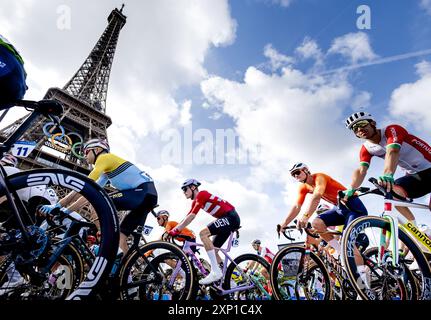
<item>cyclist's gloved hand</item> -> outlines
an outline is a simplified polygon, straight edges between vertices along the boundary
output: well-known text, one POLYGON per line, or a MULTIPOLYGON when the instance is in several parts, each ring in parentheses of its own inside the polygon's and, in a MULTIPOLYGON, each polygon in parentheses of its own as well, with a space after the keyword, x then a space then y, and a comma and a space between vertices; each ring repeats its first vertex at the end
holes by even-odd
POLYGON ((44 205, 39 208, 39 211, 44 214, 50 214, 53 209, 57 208, 61 208, 61 205, 58 203, 54 205, 44 205))
POLYGON ((380 175, 378 179, 379 185, 380 185, 385 188, 387 192, 390 192, 392 189, 394 182, 393 174, 391 173, 386 173, 381 176, 380 175))
POLYGON ((348 188, 348 189, 343 191, 344 195, 344 200, 347 200, 355 194, 356 190, 355 188, 350 188, 352 187, 348 188))
POLYGON ((171 230, 167 233, 171 236, 176 236, 180 234, 180 231, 177 229, 175 228, 171 230))

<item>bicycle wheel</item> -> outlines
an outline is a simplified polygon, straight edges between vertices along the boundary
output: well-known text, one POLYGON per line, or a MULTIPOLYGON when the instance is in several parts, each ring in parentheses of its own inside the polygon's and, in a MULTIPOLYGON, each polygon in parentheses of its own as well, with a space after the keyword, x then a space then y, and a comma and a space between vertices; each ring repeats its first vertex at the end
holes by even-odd
MULTIPOLYGON (((385 248, 380 264, 373 263, 373 261, 365 259, 366 266, 363 270, 360 276, 357 266, 364 263, 355 261, 356 239, 364 235, 369 239, 369 247, 375 247, 380 248, 382 230, 387 233, 390 232, 390 224, 386 219, 378 217, 366 216, 357 219, 348 226, 342 240, 342 258, 348 275, 353 286, 363 300, 405 300, 414 294, 408 290, 414 286, 409 265, 404 258, 400 257, 400 262, 398 267, 392 265, 393 253, 391 248, 385 248)), ((403 245, 409 250, 412 262, 416 264, 420 273, 422 288, 420 288, 421 295, 420 299, 431 300, 431 270, 424 255, 413 239, 400 228, 398 238, 399 246, 403 245)))
MULTIPOLYGON (((400 256, 400 262, 403 266, 405 273, 402 280, 407 292, 407 300, 417 300, 420 293, 416 279, 413 273, 409 268, 410 263, 412 262, 400 256)), ((378 265, 378 247, 369 248, 364 251, 364 257, 366 257, 366 265, 370 266, 370 270, 375 271, 371 273, 371 277, 376 277, 375 273, 379 274, 379 272, 381 273, 380 267, 378 265)), ((371 279, 372 283, 376 279, 371 279)), ((386 256, 390 256, 387 253, 386 256)))
POLYGON ((230 294, 230 298, 234 300, 268 300, 272 298, 272 291, 270 287, 270 264, 263 258, 254 254, 243 254, 234 259, 232 263, 230 263, 226 270, 223 285, 223 289, 233 291, 230 294))
POLYGON ((120 297, 124 300, 188 300, 192 298, 195 278, 194 270, 189 260, 182 250, 174 244, 163 241, 154 241, 141 246, 130 254, 120 271, 120 297), (153 250, 153 254, 148 254, 153 250))
POLYGON ((45 299, 52 300, 65 299, 82 281, 84 276, 83 263, 79 253, 73 245, 69 244, 63 249, 61 253, 57 254, 55 260, 49 262, 49 268, 46 264, 47 261, 39 261, 38 265, 34 266, 31 270, 33 276, 30 276, 29 265, 17 265, 12 256, 7 257, 0 266, 0 299, 11 300, 38 300, 45 299), (39 272, 39 276, 36 278, 34 272, 39 272))
MULTIPOLYGON (((76 192, 87 200, 88 204, 78 212, 83 216, 91 216, 96 220, 101 234, 100 249, 90 269, 83 279, 67 299, 84 299, 95 295, 98 287, 108 275, 114 262, 118 247, 119 235, 118 218, 113 203, 104 190, 93 181, 81 174, 73 171, 57 169, 36 169, 15 174, 6 178, 9 189, 21 199, 22 195, 31 192, 32 188, 40 186, 48 186, 55 191, 60 199, 72 191, 76 192)), ((14 215, 7 220, 8 228, 6 234, 0 242, 0 251, 14 254, 16 264, 26 264, 27 276, 36 278, 40 276, 41 261, 48 261, 50 253, 54 252, 51 247, 53 242, 49 240, 50 234, 36 224, 27 226, 27 235, 29 239, 29 244, 25 244, 21 232, 17 230, 14 215)), ((17 200, 18 209, 26 210, 31 218, 35 218, 37 212, 28 212, 29 208, 25 208, 22 201, 17 200)), ((3 212, 10 205, 5 202, 1 204, 3 212)), ((32 210, 36 210, 38 204, 32 203, 32 210)), ((4 191, 0 191, 0 196, 4 196, 4 191)))
POLYGON ((306 252, 304 247, 296 245, 288 245, 280 250, 275 256, 270 268, 271 280, 273 295, 276 300, 329 300, 332 296, 332 290, 329 275, 321 259, 312 252, 306 252))

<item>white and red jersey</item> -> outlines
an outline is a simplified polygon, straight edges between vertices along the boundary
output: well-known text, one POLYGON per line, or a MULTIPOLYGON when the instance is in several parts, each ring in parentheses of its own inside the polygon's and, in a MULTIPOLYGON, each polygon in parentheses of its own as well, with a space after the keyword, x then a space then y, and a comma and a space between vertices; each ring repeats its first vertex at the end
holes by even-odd
POLYGON ((220 218, 224 216, 229 212, 235 209, 230 203, 214 195, 213 195, 206 191, 200 191, 195 198, 192 203, 192 207, 188 214, 197 214, 201 208, 208 213, 216 218, 220 218))
POLYGON ((273 254, 269 248, 260 246, 260 253, 258 249, 257 252, 257 254, 261 256, 267 261, 271 264, 273 260, 275 255, 273 254))
POLYGON ((419 138, 411 134, 405 129, 398 125, 390 125, 381 130, 382 136, 380 143, 376 144, 366 141, 363 145, 360 152, 360 161, 362 165, 369 166, 372 157, 375 156, 382 158, 384 158, 386 154, 386 147, 392 147, 400 149, 398 165, 408 173, 411 174, 431 168, 431 146, 419 138))

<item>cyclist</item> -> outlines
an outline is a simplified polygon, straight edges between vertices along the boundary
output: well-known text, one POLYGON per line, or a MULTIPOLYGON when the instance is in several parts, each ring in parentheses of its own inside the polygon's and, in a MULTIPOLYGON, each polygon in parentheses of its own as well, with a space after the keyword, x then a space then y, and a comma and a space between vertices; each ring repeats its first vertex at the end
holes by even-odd
POLYGON ((226 201, 204 190, 199 191, 200 182, 195 179, 187 179, 181 187, 186 198, 193 200, 191 209, 182 222, 168 233, 172 236, 177 235, 188 225, 194 220, 198 212, 202 209, 217 219, 203 229, 199 234, 209 257, 211 266, 211 271, 209 275, 198 282, 204 285, 211 283, 220 279, 223 275, 219 265, 221 260, 218 254, 216 254, 214 247, 221 247, 233 231, 237 230, 240 226, 240 218, 233 205, 226 201), (210 236, 215 236, 212 242, 210 236))
POLYGON ((337 207, 337 195, 339 190, 347 190, 342 184, 324 173, 318 173, 312 174, 306 164, 300 162, 294 164, 289 173, 300 183, 296 204, 291 209, 281 227, 285 228, 300 212, 305 199, 308 194, 312 194, 310 203, 297 223, 297 228, 304 228, 307 224, 310 217, 317 209, 321 199, 333 204, 332 209, 326 211, 315 218, 312 222, 312 226, 320 235, 335 251, 335 257, 338 257, 340 253, 340 245, 333 235, 325 234, 327 227, 332 226, 347 225, 357 217, 367 214, 367 210, 359 198, 350 198, 347 202, 347 207, 343 205, 337 207), (351 211, 350 208, 356 211, 351 211))
MULTIPOLYGON (((170 213, 166 210, 161 210, 156 214, 157 222, 159 226, 164 227, 165 231, 164 235, 167 234, 174 228, 178 225, 178 222, 169 219, 170 213)), ((196 242, 196 237, 193 231, 187 228, 184 228, 179 235, 179 236, 183 235, 192 238, 187 240, 191 242, 196 242)), ((175 238, 179 241, 183 242, 186 240, 183 238, 179 237, 175 238)), ((191 248, 195 253, 196 251, 196 246, 192 246, 191 248)), ((162 239, 164 238, 162 235, 162 239)))
MULTIPOLYGON (((404 197, 408 197, 413 199, 421 197, 431 193, 431 146, 421 139, 410 133, 400 125, 392 124, 380 129, 376 128, 376 122, 371 114, 364 112, 356 112, 345 120, 345 124, 347 128, 352 130, 356 137, 360 138, 365 140, 360 151, 360 167, 354 171, 350 188, 346 192, 346 199, 352 196, 357 188, 362 184, 369 168, 372 157, 376 156, 384 159, 384 167, 382 175, 379 178, 379 184, 389 191, 393 188, 396 193, 404 197), (394 174, 398 166, 406 172, 405 176, 394 180, 394 174)), ((414 216, 408 207, 396 207, 401 214, 413 223, 416 224, 414 216)), ((430 210, 431 208, 431 198, 430 200, 430 210)))
MULTIPOLYGON (((17 195, 26 207, 32 218, 36 219, 36 224, 40 225, 43 219, 37 214, 37 208, 46 204, 54 204, 58 201, 58 197, 53 189, 43 185, 30 187, 17 190, 17 195)), ((21 170, 17 168, 18 162, 18 158, 8 152, 0 159, 0 163, 4 170, 7 176, 21 172, 21 170)), ((10 214, 10 210, 6 209, 4 210, 0 210, 0 221, 3 221, 3 227, 7 229, 17 227, 15 221, 10 214)), ((8 209, 10 207, 5 203, 6 199, 6 195, 0 198, 0 208, 4 202, 8 209)))
POLYGON ((0 34, 0 108, 4 109, 9 106, 7 105, 15 100, 22 99, 27 89, 25 80, 26 78, 26 73, 24 69, 24 62, 21 56, 14 46, 5 38, 0 34))
POLYGON ((253 248, 256 252, 256 254, 261 256, 270 264, 271 264, 273 260, 275 255, 271 251, 269 248, 261 246, 261 240, 257 239, 256 239, 252 242, 252 246, 253 248))
MULTIPOLYGON (((261 256, 271 265, 275 255, 272 252, 268 247, 265 247, 261 246, 261 240, 257 239, 256 238, 253 242, 252 240, 252 246, 254 250, 255 250, 257 255, 261 256)), ((254 262, 253 264, 252 262, 251 268, 247 268, 247 269, 251 269, 252 275, 256 271, 260 272, 267 282, 265 286, 265 290, 272 292, 269 285, 269 279, 270 281, 269 275, 266 269, 258 263, 254 262)), ((281 271, 281 265, 280 263, 279 268, 281 271)))
MULTIPOLYGON (((127 238, 138 225, 144 225, 147 215, 157 204, 158 196, 153 179, 146 173, 130 162, 110 153, 110 148, 106 140, 96 138, 86 142, 83 148, 86 161, 94 166, 93 170, 90 172, 89 177, 103 187, 109 182, 111 186, 119 190, 109 195, 113 202, 117 210, 129 210, 130 212, 125 216, 120 225, 120 248, 124 254, 128 251, 127 238)), ((51 211, 55 207, 65 207, 72 212, 81 209, 88 202, 76 192, 72 192, 58 202, 55 206, 45 206, 40 209, 46 213, 51 211)))

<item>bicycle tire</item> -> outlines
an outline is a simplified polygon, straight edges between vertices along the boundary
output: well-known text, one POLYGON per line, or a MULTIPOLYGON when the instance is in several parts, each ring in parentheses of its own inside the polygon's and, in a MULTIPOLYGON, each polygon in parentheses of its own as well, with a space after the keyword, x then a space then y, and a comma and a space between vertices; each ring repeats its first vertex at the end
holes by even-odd
MULTIPOLYGON (((361 217, 353 221, 346 229, 342 241, 342 259, 348 275, 353 286, 362 299, 367 300, 376 300, 377 298, 373 291, 368 289, 362 290, 363 285, 359 285, 360 281, 355 280, 360 278, 358 272, 353 253, 357 235, 368 228, 378 228, 383 230, 390 231, 390 223, 384 218, 373 216, 367 216, 365 217, 361 217)), ((431 300, 431 270, 424 255, 419 247, 415 243, 413 239, 403 230, 399 228, 398 240, 402 241, 405 244, 412 254, 417 263, 422 275, 424 281, 423 281, 421 290, 422 294, 421 299, 427 300, 431 300)))
MULTIPOLYGON (((244 254, 235 258, 227 267, 223 283, 223 289, 227 290, 231 289, 231 283, 233 275, 235 270, 238 269, 238 265, 246 261, 253 261, 258 263, 265 268, 268 275, 268 282, 270 279, 270 264, 262 257, 255 254, 244 254)), ((263 296, 256 295, 256 298, 262 299, 263 298, 267 298, 263 292, 258 292, 263 296)), ((249 299, 246 300, 251 300, 252 296, 248 295, 249 299)), ((241 272, 242 274, 242 270, 238 270, 241 272)), ((258 290, 260 290, 259 288, 258 286, 258 290)), ((250 289, 246 289, 249 291, 250 289)))
MULTIPOLYGON (((270 275, 271 285, 273 292, 273 297, 277 300, 286 300, 279 285, 279 279, 282 278, 280 273, 279 266, 281 264, 283 269, 283 263, 282 261, 287 254, 294 253, 305 254, 305 249, 303 246, 295 245, 288 245, 281 249, 275 256, 270 268, 270 275)), ((325 289, 322 300, 330 300, 332 296, 332 289, 330 283, 330 278, 327 270, 324 264, 320 258, 315 254, 313 252, 309 252, 309 256, 313 264, 319 269, 322 276, 325 289)), ((299 298, 297 291, 297 280, 295 280, 295 284, 293 285, 295 289, 296 298, 299 298)))
MULTIPOLYGON (((407 300, 417 300, 420 294, 419 291, 418 285, 415 277, 410 269, 406 266, 405 269, 406 273, 406 277, 403 281, 408 283, 409 284, 405 286, 408 290, 408 296, 407 300)), ((376 257, 373 261, 377 261, 378 249, 377 247, 373 247, 365 250, 363 254, 367 257, 371 259, 373 256, 377 256, 376 257)))
MULTIPOLYGON (((143 245, 129 254, 127 260, 121 267, 119 275, 120 279, 120 295, 121 299, 127 300, 130 298, 125 291, 135 287, 139 287, 138 291, 142 289, 139 284, 134 286, 129 277, 131 275, 132 269, 147 252, 159 249, 164 250, 168 250, 168 252, 164 252, 157 256, 147 259, 146 265, 141 265, 144 276, 156 278, 158 276, 162 277, 161 284, 158 285, 165 285, 167 281, 167 276, 162 273, 159 268, 161 263, 167 264, 164 260, 176 258, 181 262, 181 270, 183 270, 185 275, 184 290, 180 295, 172 294, 173 300, 192 300, 195 277, 192 265, 185 253, 176 245, 165 241, 154 241, 143 245), (157 275, 155 274, 153 270, 158 270, 157 275)), ((150 298, 148 293, 143 294, 145 295, 138 297, 143 300, 153 300, 154 296, 150 298)), ((132 280, 137 280, 133 277, 142 277, 142 274, 132 275, 132 280)), ((141 281, 139 278, 137 281, 141 281)))
MULTIPOLYGON (((44 280, 37 284, 31 283, 26 275, 21 275, 12 258, 8 258, 0 264, 0 284, 2 291, 0 299, 13 300, 39 300, 43 299, 52 300, 64 300, 82 281, 84 277, 83 262, 77 249, 72 244, 68 244, 64 249, 56 258, 44 280), (22 280, 22 284, 11 284, 9 279, 10 271, 22 280)), ((42 263, 40 270, 45 269, 42 263)), ((38 266, 35 270, 38 271, 38 266)))
POLYGON ((97 293, 97 289, 108 275, 114 262, 117 251, 119 240, 119 227, 117 214, 112 201, 103 189, 97 183, 80 173, 74 171, 59 169, 36 169, 25 171, 11 175, 6 178, 8 186, 11 192, 30 187, 41 185, 62 188, 78 192, 82 196, 90 203, 99 222, 101 235, 101 240, 99 252, 84 279, 72 293, 67 298, 67 300, 79 300, 94 297, 97 293))

